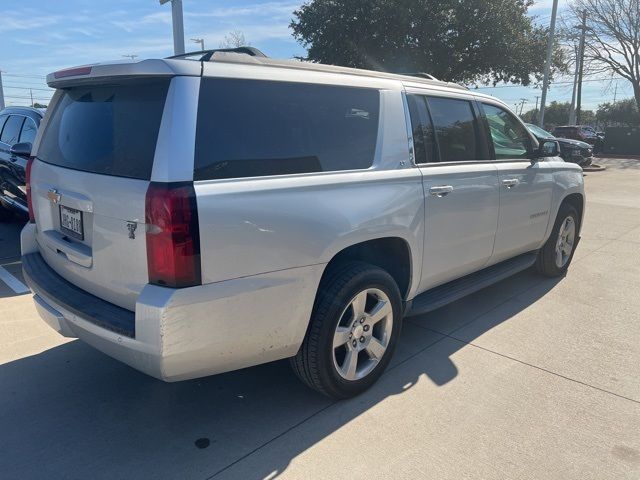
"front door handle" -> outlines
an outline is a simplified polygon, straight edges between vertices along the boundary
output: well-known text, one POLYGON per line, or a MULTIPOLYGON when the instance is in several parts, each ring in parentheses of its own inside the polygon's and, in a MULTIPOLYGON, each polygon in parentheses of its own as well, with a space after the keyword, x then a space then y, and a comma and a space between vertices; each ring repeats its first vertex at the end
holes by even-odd
POLYGON ((443 197, 447 195, 453 191, 453 186, 447 185, 442 185, 440 186, 436 186, 430 187, 429 191, 430 195, 439 197, 443 197))
POLYGON ((520 183, 518 179, 516 178, 512 179, 506 179, 502 180, 502 184, 508 188, 510 189, 516 186, 520 183))

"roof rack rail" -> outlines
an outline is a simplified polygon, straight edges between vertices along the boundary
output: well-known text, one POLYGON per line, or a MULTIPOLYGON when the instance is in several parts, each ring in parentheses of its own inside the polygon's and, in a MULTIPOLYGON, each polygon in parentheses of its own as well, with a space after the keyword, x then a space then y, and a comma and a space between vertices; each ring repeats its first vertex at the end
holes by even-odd
POLYGON ((434 76, 428 73, 422 72, 396 72, 401 75, 410 76, 432 80, 438 81, 438 79, 434 76))
POLYGON ((169 59, 190 59, 190 57, 196 57, 195 60, 202 61, 209 61, 216 52, 233 53, 237 53, 244 54, 255 57, 261 57, 268 58, 265 54, 257 48, 248 46, 240 46, 242 47, 230 48, 225 48, 206 50, 192 52, 166 57, 169 59))

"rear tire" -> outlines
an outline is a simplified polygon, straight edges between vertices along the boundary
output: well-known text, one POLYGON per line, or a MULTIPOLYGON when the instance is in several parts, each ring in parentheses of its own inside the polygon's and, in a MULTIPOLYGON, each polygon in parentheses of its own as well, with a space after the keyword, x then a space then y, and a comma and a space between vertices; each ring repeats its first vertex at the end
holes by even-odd
POLYGON ((296 356, 291 359, 292 368, 298 377, 310 387, 332 398, 340 399, 352 397, 364 391, 376 382, 390 362, 400 334, 402 318, 402 304, 401 295, 395 280, 384 270, 364 262, 350 262, 330 268, 320 285, 306 336, 296 356))
POLYGON ((556 277, 565 275, 574 255, 578 240, 579 224, 579 219, 578 214, 575 208, 568 204, 562 204, 557 215, 556 220, 551 235, 541 250, 539 251, 536 263, 536 268, 539 273, 549 277, 556 277))

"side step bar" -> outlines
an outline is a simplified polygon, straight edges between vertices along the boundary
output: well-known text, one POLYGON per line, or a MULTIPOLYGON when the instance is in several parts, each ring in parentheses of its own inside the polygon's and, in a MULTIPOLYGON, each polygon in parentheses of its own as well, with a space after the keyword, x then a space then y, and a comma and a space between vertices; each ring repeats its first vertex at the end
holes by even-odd
POLYGON ((405 316, 413 316, 423 314, 437 309, 500 281, 528 268, 535 263, 537 256, 537 251, 520 255, 461 278, 436 287, 422 293, 415 297, 405 316))

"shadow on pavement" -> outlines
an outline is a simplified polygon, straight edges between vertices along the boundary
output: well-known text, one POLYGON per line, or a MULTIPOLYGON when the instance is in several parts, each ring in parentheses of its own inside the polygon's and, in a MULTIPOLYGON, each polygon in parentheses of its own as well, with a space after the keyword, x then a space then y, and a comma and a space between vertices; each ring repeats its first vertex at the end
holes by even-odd
POLYGON ((157 381, 105 356, 77 340, 0 366, 0 469, 3 478, 210 478, 217 475, 234 478, 234 464, 309 419, 328 409, 335 413, 322 417, 321 426, 300 436, 304 441, 291 442, 242 478, 272 478, 286 470, 292 459, 387 397, 402 394, 424 374, 437 385, 443 385, 455 379, 458 372, 450 357, 466 344, 436 333, 449 322, 462 326, 473 321, 479 336, 519 312, 493 309, 508 299, 503 293, 536 292, 526 296, 522 308, 536 301, 557 283, 525 272, 476 294, 466 305, 464 300, 407 323, 399 349, 412 350, 390 368, 378 384, 361 396, 344 402, 334 402, 302 386, 289 369, 288 362, 283 361, 208 378, 171 384, 157 381), (416 332, 425 334, 423 340, 416 344, 416 332))

